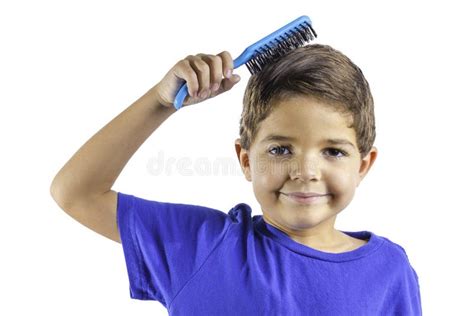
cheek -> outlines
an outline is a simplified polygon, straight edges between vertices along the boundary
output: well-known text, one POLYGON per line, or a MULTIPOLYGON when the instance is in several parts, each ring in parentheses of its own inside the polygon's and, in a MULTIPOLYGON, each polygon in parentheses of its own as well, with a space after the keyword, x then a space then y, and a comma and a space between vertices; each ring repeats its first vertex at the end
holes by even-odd
POLYGON ((356 186, 354 181, 354 177, 351 171, 346 170, 342 170, 332 171, 326 180, 328 189, 334 196, 334 198, 331 202, 332 207, 335 209, 341 210, 345 209, 353 198, 355 191, 356 186))
POLYGON ((334 194, 341 195, 346 195, 349 193, 353 192, 356 186, 356 178, 353 171, 347 170, 336 170, 332 171, 328 178, 328 184, 329 188, 334 194))
POLYGON ((256 192, 270 192, 275 191, 280 189, 284 183, 285 179, 287 179, 287 170, 282 166, 280 164, 272 163, 272 161, 260 159, 260 165, 254 164, 251 172, 253 185, 256 192))

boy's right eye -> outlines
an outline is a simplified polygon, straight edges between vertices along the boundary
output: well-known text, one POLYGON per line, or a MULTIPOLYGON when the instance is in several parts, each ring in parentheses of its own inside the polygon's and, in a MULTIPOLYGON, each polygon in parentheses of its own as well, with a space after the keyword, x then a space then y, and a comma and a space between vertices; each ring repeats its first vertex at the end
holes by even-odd
POLYGON ((272 153, 270 154, 278 156, 282 155, 289 154, 289 151, 288 147, 284 146, 276 146, 271 148, 270 147, 269 153, 272 153), (286 150, 288 151, 288 153, 283 152, 286 150))

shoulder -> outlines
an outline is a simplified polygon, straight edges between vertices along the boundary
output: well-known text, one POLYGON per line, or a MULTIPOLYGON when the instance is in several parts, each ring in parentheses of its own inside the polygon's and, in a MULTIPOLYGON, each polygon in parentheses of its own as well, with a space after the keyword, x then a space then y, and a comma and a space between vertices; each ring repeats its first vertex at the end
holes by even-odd
POLYGON ((118 207, 120 217, 130 216, 139 219, 144 220, 148 225, 155 221, 171 224, 172 221, 175 224, 193 221, 199 226, 206 224, 219 224, 218 226, 251 222, 251 210, 250 206, 244 203, 237 204, 229 210, 225 211, 221 208, 217 208, 194 204, 188 204, 153 200, 119 192, 118 195, 118 207))
POLYGON ((378 238, 382 239, 384 242, 385 249, 384 249, 387 255, 389 255, 394 259, 396 259, 406 261, 408 260, 408 258, 406 250, 398 243, 386 237, 382 236, 378 236, 378 238))
POLYGON ((405 306, 411 308, 412 313, 419 314, 421 315, 421 304, 420 291, 419 278, 408 257, 406 250, 399 244, 385 237, 379 237, 385 239, 385 256, 386 264, 388 268, 387 273, 390 277, 392 284, 394 293, 398 296, 396 298, 397 302, 404 302, 405 306))
POLYGON ((380 257, 382 261, 385 266, 400 276, 405 276, 409 275, 413 277, 418 281, 418 277, 414 269, 411 264, 407 253, 404 247, 402 247, 399 243, 395 242, 388 238, 381 236, 377 236, 383 240, 384 240, 383 247, 383 256, 380 257))
POLYGON ((228 214, 231 220, 236 223, 240 223, 245 222, 251 220, 252 215, 252 210, 250 206, 245 203, 238 203, 240 204, 236 204, 233 208, 228 211, 228 214))

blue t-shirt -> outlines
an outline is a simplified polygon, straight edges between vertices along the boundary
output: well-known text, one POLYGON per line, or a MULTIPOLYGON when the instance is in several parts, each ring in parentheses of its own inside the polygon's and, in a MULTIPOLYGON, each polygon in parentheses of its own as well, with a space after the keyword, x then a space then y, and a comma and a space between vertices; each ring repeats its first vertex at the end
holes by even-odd
POLYGON ((118 192, 117 221, 124 252, 130 285, 130 296, 134 299, 159 301, 166 307, 170 315, 337 315, 421 315, 421 303, 418 277, 411 265, 403 248, 390 240, 368 231, 352 232, 343 232, 356 238, 368 240, 366 244, 354 250, 342 253, 329 253, 316 250, 294 241, 286 234, 264 221, 261 215, 251 216, 251 208, 245 203, 238 204, 227 213, 202 206, 151 201, 118 192))

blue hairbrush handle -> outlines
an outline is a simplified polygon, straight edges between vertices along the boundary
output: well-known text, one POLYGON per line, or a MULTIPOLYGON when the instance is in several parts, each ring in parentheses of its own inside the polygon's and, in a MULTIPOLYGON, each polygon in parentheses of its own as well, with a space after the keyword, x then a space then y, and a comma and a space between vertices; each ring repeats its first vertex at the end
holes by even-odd
MULTIPOLYGON (((265 51, 269 50, 279 43, 284 42, 286 37, 288 37, 289 33, 294 33, 294 30, 304 23, 311 25, 311 19, 307 16, 302 16, 282 27, 276 31, 267 36, 248 47, 233 61, 233 68, 235 69, 246 63, 251 59, 257 54, 265 53, 265 51)), ((178 110, 181 108, 184 101, 189 92, 185 82, 180 88, 175 98, 174 103, 175 108, 178 110)))

